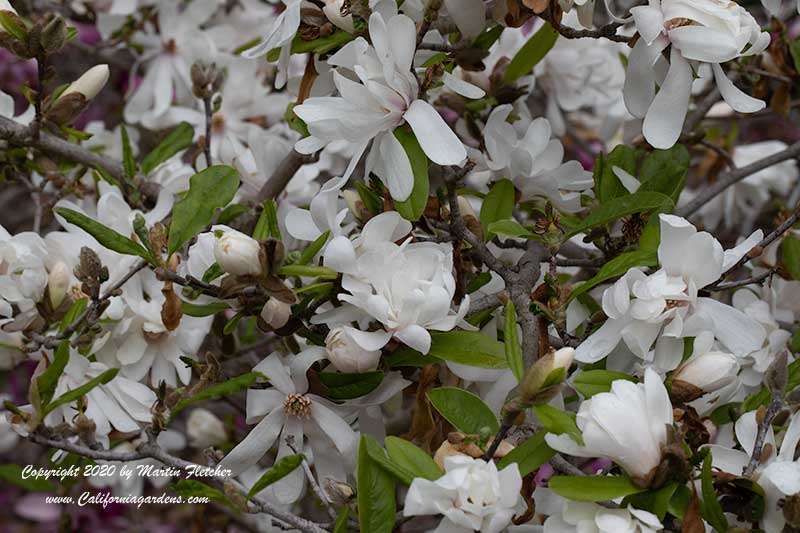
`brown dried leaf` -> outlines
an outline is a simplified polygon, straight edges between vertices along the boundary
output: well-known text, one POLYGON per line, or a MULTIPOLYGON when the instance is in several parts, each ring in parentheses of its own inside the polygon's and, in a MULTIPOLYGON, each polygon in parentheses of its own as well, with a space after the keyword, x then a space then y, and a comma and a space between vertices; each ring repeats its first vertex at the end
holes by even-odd
POLYGON ((162 306, 161 313, 162 321, 167 330, 172 331, 178 328, 183 314, 181 304, 181 300, 173 289, 172 282, 165 282, 161 293, 165 296, 165 300, 162 306))

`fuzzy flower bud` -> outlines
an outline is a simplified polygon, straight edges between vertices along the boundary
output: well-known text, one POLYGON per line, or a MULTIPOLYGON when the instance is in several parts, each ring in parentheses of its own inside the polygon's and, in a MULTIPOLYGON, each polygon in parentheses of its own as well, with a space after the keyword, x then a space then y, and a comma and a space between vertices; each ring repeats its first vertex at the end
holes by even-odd
POLYGON ((215 260, 226 273, 237 275, 261 275, 261 265, 259 257, 260 244, 256 240, 236 230, 228 230, 216 240, 214 251, 215 260))
POLYGON ((263 307, 260 315, 263 321, 275 330, 285 326, 291 316, 291 308, 290 304, 281 301, 276 298, 270 298, 263 307))
POLYGON ((109 67, 105 64, 100 64, 93 67, 87 71, 66 89, 59 98, 60 99, 70 94, 77 93, 89 100, 93 99, 105 85, 109 78, 109 67))
POLYGON ((381 354, 380 350, 369 350, 357 343, 356 336, 361 332, 347 326, 340 326, 332 329, 326 338, 326 346, 329 359, 336 369, 344 373, 361 373, 376 370, 381 354))
POLYGON ((202 408, 196 408, 190 414, 187 421, 187 433, 191 446, 201 449, 222 444, 226 439, 225 427, 218 417, 206 409, 202 408))
POLYGON ((70 279, 70 271, 68 266, 64 262, 58 261, 50 271, 48 277, 48 284, 47 286, 51 307, 56 310, 62 303, 67 292, 70 279))

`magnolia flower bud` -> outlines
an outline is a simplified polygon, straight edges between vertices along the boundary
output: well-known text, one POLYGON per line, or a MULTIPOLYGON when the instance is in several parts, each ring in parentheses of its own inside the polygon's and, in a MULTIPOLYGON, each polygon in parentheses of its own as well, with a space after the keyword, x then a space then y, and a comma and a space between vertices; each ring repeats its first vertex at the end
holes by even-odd
POLYGON ((273 297, 268 300, 263 307, 260 316, 264 322, 274 329, 278 329, 285 326, 291 316, 291 308, 290 304, 281 301, 273 297))
POLYGON ((342 16, 342 9, 345 5, 344 0, 325 0, 325 5, 322 9, 329 21, 339 28, 349 33, 355 33, 352 15, 342 16))
POLYGON ((196 408, 190 414, 187 421, 187 434, 189 438, 191 446, 198 448, 205 448, 222 444, 227 439, 225 428, 222 422, 211 412, 203 408, 196 408))
POLYGON ((381 355, 381 350, 370 351, 365 349, 358 344, 350 333, 350 328, 346 326, 332 328, 326 338, 326 345, 329 361, 342 373, 362 373, 376 369, 381 355))
POLYGON ((365 218, 366 210, 363 202, 358 192, 351 190, 343 190, 341 193, 349 210, 356 218, 361 219, 365 218))
POLYGON ((93 67, 87 71, 64 91, 59 98, 59 100, 70 94, 78 93, 88 100, 92 99, 97 95, 107 82, 109 78, 109 67, 105 64, 101 64, 93 67))
POLYGON ((68 289, 70 278, 70 269, 64 262, 58 261, 50 271, 48 277, 48 286, 47 284, 49 298, 52 309, 57 309, 63 301, 68 289))
POLYGON ((558 392, 558 386, 562 383, 573 360, 575 350, 570 347, 565 347, 549 353, 542 357, 531 367, 527 370, 521 384, 520 391, 520 400, 524 406, 542 404, 550 400, 558 392))
POLYGON ((261 275, 261 265, 259 257, 260 244, 254 239, 236 230, 228 230, 215 242, 214 255, 216 261, 225 272, 236 275, 261 275))
POLYGON ((567 371, 572 364, 575 352, 575 349, 571 347, 565 347, 554 352, 553 357, 553 370, 561 368, 566 369, 567 371))
POLYGON ((685 382, 698 388, 704 393, 713 392, 731 383, 738 373, 739 367, 736 357, 731 354, 712 351, 690 358, 675 371, 672 376, 673 382, 678 381, 685 382))

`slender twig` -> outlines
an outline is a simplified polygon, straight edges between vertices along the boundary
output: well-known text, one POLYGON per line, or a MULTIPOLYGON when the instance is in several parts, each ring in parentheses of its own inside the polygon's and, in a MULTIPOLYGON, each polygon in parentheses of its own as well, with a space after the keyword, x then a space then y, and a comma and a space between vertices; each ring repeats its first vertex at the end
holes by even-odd
POLYGON ((780 152, 776 153, 747 165, 733 169, 720 175, 717 180, 701 192, 691 201, 683 207, 677 210, 677 214, 683 217, 687 217, 693 214, 708 202, 729 187, 751 175, 759 171, 787 160, 800 156, 800 142, 796 142, 780 152))
POLYGON ((750 477, 760 463, 764 442, 772 421, 783 406, 783 397, 774 395, 766 411, 763 419, 758 425, 755 443, 749 462, 744 468, 742 473, 742 477, 750 477))
POLYGON ((720 291, 732 289, 754 284, 763 284, 764 281, 774 275, 776 271, 775 269, 770 269, 758 275, 749 277, 745 279, 726 283, 720 283, 715 286, 707 288, 706 290, 720 291))
POLYGON ((45 91, 46 63, 46 57, 44 53, 40 53, 36 59, 37 63, 38 83, 34 102, 35 116, 31 129, 33 137, 38 140, 40 135, 43 119, 43 103, 45 91))
MULTIPOLYGON (((301 466, 310 485, 317 498, 321 501, 326 508, 328 514, 333 520, 337 520, 338 514, 331 504, 330 500, 324 490, 317 481, 312 472, 309 464, 304 455, 301 462, 301 466)), ((294 437, 290 435, 285 440, 287 445, 294 454, 299 454, 298 450, 295 445, 294 437)))
POLYGON ((301 154, 293 149, 278 166, 272 175, 262 187, 258 194, 258 203, 268 199, 273 199, 278 197, 298 170, 304 165, 315 161, 319 155, 309 155, 301 154))
POLYGON ((578 30, 571 27, 562 25, 553 15, 549 8, 539 15, 539 16, 545 20, 562 36, 569 39, 592 38, 604 38, 615 42, 626 43, 630 42, 632 37, 617 34, 617 30, 624 24, 617 22, 611 23, 592 30, 586 29, 578 30))
POLYGON ((709 141, 701 140, 698 144, 702 145, 702 146, 711 150, 721 157, 725 162, 729 169, 735 170, 737 167, 730 153, 723 148, 709 141))
POLYGON ((212 165, 211 152, 211 134, 213 117, 212 116, 211 94, 202 99, 204 108, 205 120, 205 131, 204 154, 207 166, 209 167, 212 165))

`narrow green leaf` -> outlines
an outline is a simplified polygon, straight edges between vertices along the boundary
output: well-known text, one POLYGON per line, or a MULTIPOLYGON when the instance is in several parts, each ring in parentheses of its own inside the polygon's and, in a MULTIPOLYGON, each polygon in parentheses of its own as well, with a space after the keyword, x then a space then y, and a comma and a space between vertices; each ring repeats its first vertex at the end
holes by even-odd
POLYGON ((428 159, 418 142, 413 132, 402 127, 398 127, 394 131, 395 136, 403 147, 411 164, 414 180, 414 185, 410 196, 404 201, 395 201, 394 204, 397 211, 405 219, 411 221, 417 221, 424 212, 428 200, 429 188, 428 159))
POLYGON ((431 332, 432 343, 428 355, 436 358, 461 364, 486 368, 507 368, 508 364, 505 355, 504 344, 476 331, 451 331, 447 332, 431 332))
POLYGON ((361 181, 356 181, 355 187, 366 210, 372 215, 376 215, 382 213, 383 203, 382 198, 361 181))
POLYGON ((800 72, 800 38, 796 38, 789 43, 789 50, 793 60, 794 67, 796 72, 800 72))
POLYGON ((624 216, 672 205, 672 202, 668 196, 657 192, 638 192, 633 194, 618 197, 607 201, 581 221, 579 225, 566 234, 565 238, 571 237, 579 233, 586 232, 592 228, 610 223, 624 216))
POLYGON ((525 371, 525 367, 517 329, 517 317, 515 307, 512 301, 508 300, 505 307, 504 328, 504 342, 506 359, 510 368, 514 374, 518 381, 522 381, 525 371))
POLYGON ((627 190, 622 184, 613 171, 613 167, 618 167, 635 176, 637 172, 637 152, 633 149, 624 145, 618 145, 608 155, 598 154, 596 159, 593 177, 595 184, 594 188, 597 198, 601 205, 605 204, 609 200, 629 194, 627 190))
POLYGON ((56 486, 48 480, 35 477, 27 477, 23 480, 22 471, 23 466, 13 463, 0 465, 0 481, 17 486, 28 491, 39 492, 55 492, 56 486))
POLYGON ((123 165, 126 177, 130 180, 133 180, 136 174, 136 163, 133 154, 128 134, 124 124, 120 124, 120 128, 122 141, 123 155, 123 165))
POLYGON ((574 377, 573 382, 573 387, 587 399, 598 393, 609 392, 611 389, 611 385, 614 381, 622 379, 635 382, 636 380, 633 376, 620 372, 611 371, 598 369, 599 370, 592 370, 584 371, 574 377))
POLYGON ((231 501, 220 491, 211 487, 200 481, 193 479, 182 479, 170 487, 185 499, 192 497, 204 497, 216 502, 227 506, 232 509, 237 510, 231 501))
POLYGON ((69 360, 70 350, 69 340, 65 339, 59 344, 54 353, 54 357, 53 361, 41 375, 37 378, 40 400, 42 405, 47 405, 52 398, 57 385, 58 380, 62 374, 69 360))
POLYGON ((305 265, 291 264, 293 265, 285 265, 279 268, 278 273, 280 275, 288 277, 292 276, 309 277, 323 279, 328 279, 332 280, 338 278, 338 273, 330 268, 321 266, 305 265))
POLYGON ((369 457, 374 463, 401 482, 406 485, 410 485, 414 478, 414 474, 388 457, 385 451, 373 437, 366 435, 365 446, 369 457))
POLYGON ((228 304, 224 302, 214 302, 207 304, 195 304, 185 301, 181 301, 182 314, 193 317, 204 317, 213 315, 226 310, 230 308, 228 304))
POLYGON ((396 510, 395 489, 395 483, 390 475, 370 458, 367 448, 367 436, 362 434, 358 457, 357 486, 357 496, 360 531, 372 533, 391 533, 394 527, 396 510))
POLYGON ((65 314, 59 326, 59 333, 62 333, 68 327, 84 312, 88 305, 88 298, 84 297, 75 301, 65 314))
POLYGON ((345 504, 340 510, 334 525, 333 533, 347 533, 347 527, 349 511, 349 507, 345 504))
POLYGON ((349 374, 334 372, 319 372, 318 376, 323 384, 328 388, 327 397, 332 400, 346 400, 361 397, 375 390, 381 384, 385 374, 381 371, 372 371, 374 372, 356 373, 349 374))
POLYGON ((216 223, 220 224, 229 225, 231 222, 249 211, 248 207, 242 204, 237 203, 233 203, 224 208, 220 213, 216 223))
POLYGON ((494 183, 492 187, 482 203, 480 213, 480 220, 484 231, 485 239, 490 240, 492 235, 489 230, 489 226, 492 222, 511 219, 515 202, 515 190, 511 180, 503 179, 494 183))
POLYGON ((173 416, 180 411, 189 405, 201 401, 215 399, 250 387, 259 378, 265 379, 264 375, 258 372, 250 372, 214 385, 204 389, 190 397, 181 399, 175 406, 172 411, 173 416))
POLYGON ((75 401, 96 387, 109 382, 118 374, 120 368, 113 368, 106 371, 81 386, 67 392, 43 407, 42 417, 46 416, 56 408, 62 405, 75 401))
POLYGON ((636 486, 627 476, 555 476, 549 479, 548 488, 566 499, 582 502, 595 502, 609 500, 638 493, 647 490, 636 486))
POLYGON ((487 225, 487 231, 491 234, 503 235, 508 237, 532 239, 536 239, 537 236, 519 223, 512 219, 500 220, 492 222, 487 225))
POLYGON ((493 435, 497 433, 499 426, 497 418, 490 408, 477 396, 465 390, 453 387, 441 387, 428 391, 427 396, 433 406, 444 418, 460 431, 469 434, 479 434, 483 431, 487 431, 493 435))
POLYGON ((515 81, 519 78, 532 72, 534 67, 540 62, 555 44, 559 34, 549 23, 545 23, 527 42, 516 54, 508 65, 505 73, 504 78, 507 83, 511 83, 515 81))
POLYGON ((562 411, 554 407, 547 405, 536 405, 533 408, 543 428, 548 432, 556 434, 567 434, 579 444, 583 444, 583 439, 582 434, 576 423, 576 417, 575 413, 562 411))
POLYGON ((251 499, 264 489, 288 475, 300 466, 305 458, 304 454, 296 454, 282 457, 268 470, 258 479, 247 494, 247 498, 251 499))
POLYGON ((728 524, 714 488, 711 470, 712 468, 712 456, 710 450, 703 461, 701 475, 702 500, 700 505, 703 518, 719 533, 725 533, 728 528, 728 524))
POLYGON ((800 280, 800 239, 797 238, 790 235, 785 237, 782 241, 780 246, 781 258, 781 262, 791 276, 795 280, 800 280))
POLYGON ((656 251, 644 250, 637 250, 623 253, 604 264, 594 277, 573 288, 572 292, 569 297, 570 301, 600 284, 612 278, 624 275, 629 269, 638 266, 658 266, 658 257, 656 251))
POLYGON ((225 207, 233 198, 239 186, 240 181, 237 171, 228 166, 218 165, 209 167, 191 177, 189 190, 184 197, 175 203, 169 231, 169 238, 168 253, 172 254, 193 237, 205 229, 212 219, 215 209, 225 207))
POLYGON ((668 510, 669 506, 674 494, 679 486, 677 482, 672 482, 656 490, 652 490, 632 495, 626 498, 624 504, 630 503, 635 508, 649 511, 658 516, 659 520, 663 520, 668 510))
POLYGON ((278 240, 282 240, 277 217, 277 203, 271 199, 263 201, 263 208, 253 233, 253 238, 257 240, 262 241, 271 238, 278 240))
POLYGON ((224 275, 225 274, 224 270, 220 267, 218 263, 214 262, 211 266, 209 266, 203 274, 202 279, 203 282, 208 283, 224 275))
POLYGON ((301 265, 306 265, 312 261, 313 259, 326 243, 328 238, 331 235, 329 230, 323 233, 308 246, 301 254, 296 264, 301 265))
POLYGON ((91 235, 101 245, 111 250, 122 254, 138 256, 150 261, 151 259, 146 249, 138 243, 122 235, 100 223, 76 211, 62 207, 58 207, 53 210, 61 216, 69 223, 76 225, 91 235))
POLYGON ((308 41, 301 38, 298 34, 291 43, 291 54, 300 54, 312 52, 318 54, 324 54, 342 46, 356 37, 346 31, 336 31, 329 35, 308 41))
POLYGON ((385 446, 390 459, 397 464, 411 472, 416 477, 432 480, 436 480, 443 475, 442 471, 433 459, 425 452, 407 440, 398 437, 390 436, 385 437, 385 446))
POLYGON ((540 431, 535 434, 516 447, 499 461, 497 465, 497 469, 502 469, 513 463, 517 463, 520 473, 523 477, 536 470, 543 464, 547 462, 557 453, 549 447, 545 441, 546 431, 540 431))
POLYGON ((149 153, 144 157, 141 163, 142 172, 147 175, 160 164, 179 152, 189 147, 193 141, 194 129, 188 122, 181 122, 149 153))
POLYGON ((27 30, 21 22, 21 19, 9 11, 0 10, 0 27, 7 33, 19 41, 27 41, 27 30))

